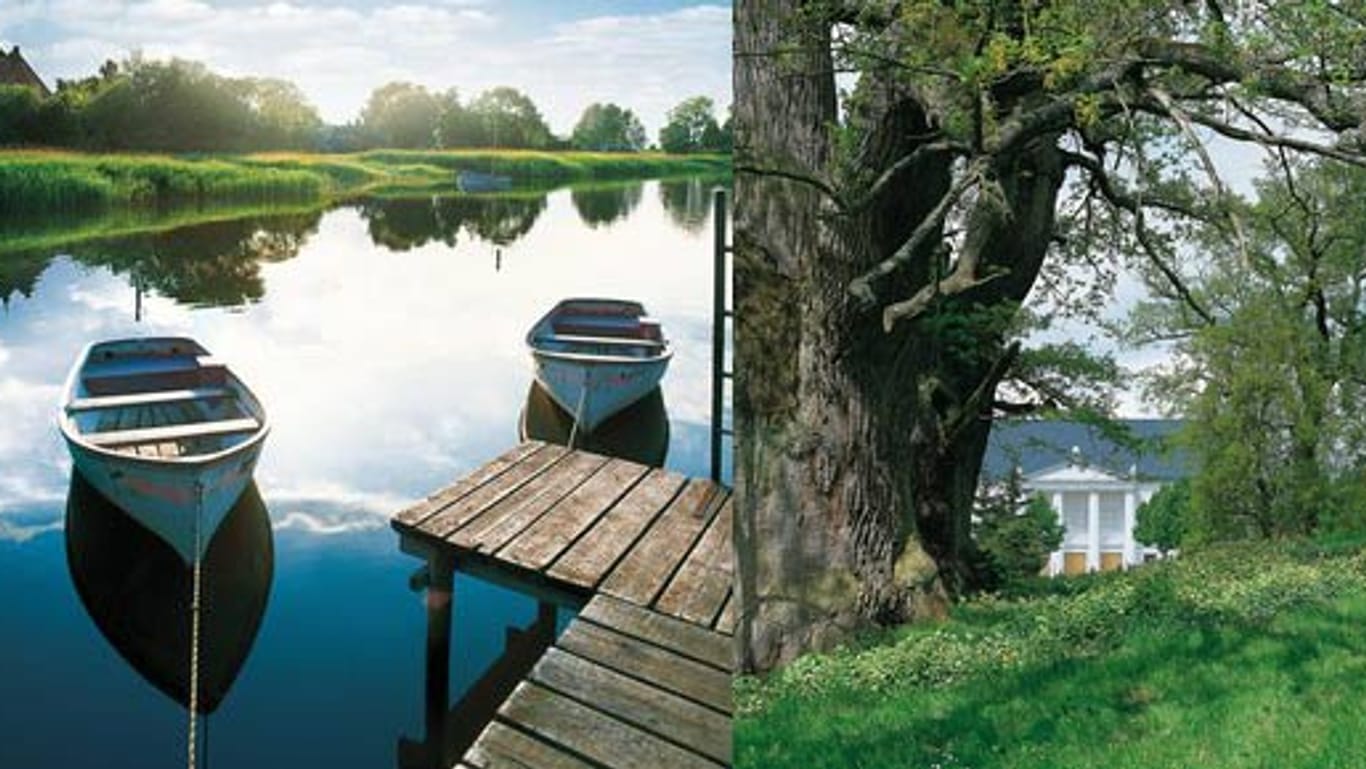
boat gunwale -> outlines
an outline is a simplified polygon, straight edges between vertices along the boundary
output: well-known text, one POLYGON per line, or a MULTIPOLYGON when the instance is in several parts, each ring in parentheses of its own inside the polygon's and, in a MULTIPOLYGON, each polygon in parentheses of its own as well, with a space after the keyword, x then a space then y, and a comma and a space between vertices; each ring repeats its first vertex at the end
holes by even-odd
POLYGON ((537 333, 547 327, 566 305, 577 303, 606 303, 639 307, 643 314, 637 317, 646 317, 644 304, 639 301, 604 297, 569 297, 561 300, 532 325, 525 338, 525 342, 533 355, 570 362, 609 365, 640 365, 664 363, 670 360, 673 354, 673 348, 670 340, 662 335, 659 340, 622 337, 622 342, 640 342, 643 348, 647 341, 658 345, 659 349, 645 357, 617 355, 601 353, 574 352, 551 350, 537 344, 537 340, 551 337, 537 333))
POLYGON ((212 453, 170 457, 148 456, 123 452, 91 443, 75 427, 73 418, 67 407, 73 400, 79 375, 89 360, 90 354, 97 345, 126 342, 186 341, 205 349, 190 337, 170 336, 150 337, 129 337, 92 341, 85 346, 68 373, 60 398, 58 426, 65 440, 83 450, 109 460, 129 464, 155 467, 159 466, 204 467, 228 460, 237 455, 245 452, 264 441, 271 429, 268 413, 255 394, 235 372, 231 366, 224 365, 225 373, 239 392, 236 400, 254 402, 259 413, 250 415, 259 421, 260 427, 242 442, 212 453))

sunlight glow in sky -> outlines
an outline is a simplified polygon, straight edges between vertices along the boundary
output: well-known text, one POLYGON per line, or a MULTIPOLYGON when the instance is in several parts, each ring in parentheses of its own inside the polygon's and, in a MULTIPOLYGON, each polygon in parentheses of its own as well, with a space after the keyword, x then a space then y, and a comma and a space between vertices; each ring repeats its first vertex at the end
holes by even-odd
POLYGON ((299 84, 327 122, 342 123, 356 118, 371 90, 393 80, 413 81, 439 91, 455 86, 464 102, 493 85, 511 85, 531 95, 556 133, 567 134, 584 108, 595 101, 613 101, 638 113, 654 140, 669 108, 691 95, 707 95, 717 103, 720 120, 730 102, 731 12, 729 5, 673 0, 637 0, 558 2, 547 0, 129 0, 0 0, 0 45, 18 46, 46 82, 92 75, 105 59, 124 59, 136 50, 150 58, 178 57, 201 61, 220 74, 285 78, 299 84))

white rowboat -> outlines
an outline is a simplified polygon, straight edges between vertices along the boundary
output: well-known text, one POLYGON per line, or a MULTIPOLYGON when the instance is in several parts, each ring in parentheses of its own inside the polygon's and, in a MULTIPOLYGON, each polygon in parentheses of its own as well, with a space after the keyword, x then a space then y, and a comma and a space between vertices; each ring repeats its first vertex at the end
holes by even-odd
POLYGON ((590 432, 611 416, 645 396, 657 385, 665 372, 672 353, 658 322, 647 317, 641 303, 628 300, 577 298, 562 301, 536 323, 527 334, 527 344, 533 356, 535 378, 558 405, 575 418, 579 432, 590 432))
POLYGON ((178 336, 103 341, 89 345, 75 362, 65 385, 58 422, 77 471, 110 501, 171 545, 188 565, 202 557, 221 521, 249 483, 269 428, 263 407, 238 377, 194 340, 178 336))

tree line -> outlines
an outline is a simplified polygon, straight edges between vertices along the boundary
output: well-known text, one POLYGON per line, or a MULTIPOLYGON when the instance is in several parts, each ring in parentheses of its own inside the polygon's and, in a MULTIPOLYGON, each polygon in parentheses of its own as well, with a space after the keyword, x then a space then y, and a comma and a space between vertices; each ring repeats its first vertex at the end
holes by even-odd
POLYGON ((0 145, 52 146, 105 151, 254 151, 277 150, 355 151, 377 148, 439 149, 468 148, 570 149, 627 152, 656 148, 673 153, 730 152, 730 121, 717 122, 713 100, 702 96, 687 98, 670 111, 654 148, 638 115, 614 103, 594 103, 585 109, 568 137, 555 136, 531 98, 515 88, 500 85, 463 102, 455 88, 438 93, 410 82, 392 82, 374 89, 358 117, 345 125, 327 125, 297 85, 281 79, 221 76, 196 61, 151 61, 136 55, 123 62, 108 61, 91 77, 60 81, 50 97, 23 86, 0 86, 0 145))

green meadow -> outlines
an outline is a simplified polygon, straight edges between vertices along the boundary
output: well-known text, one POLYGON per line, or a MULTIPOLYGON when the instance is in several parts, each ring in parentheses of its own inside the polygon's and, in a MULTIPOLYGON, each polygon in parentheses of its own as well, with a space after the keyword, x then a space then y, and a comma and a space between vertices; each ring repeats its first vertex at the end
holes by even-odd
POLYGON ((1058 581, 1029 598, 966 601, 943 623, 899 629, 826 654, 808 655, 766 678, 743 678, 737 683, 736 765, 771 767, 969 767, 980 769, 1223 767, 1360 767, 1366 749, 1366 554, 1360 543, 1284 543, 1211 549, 1125 573, 1058 581))

